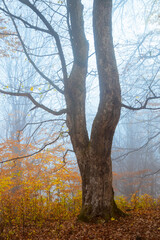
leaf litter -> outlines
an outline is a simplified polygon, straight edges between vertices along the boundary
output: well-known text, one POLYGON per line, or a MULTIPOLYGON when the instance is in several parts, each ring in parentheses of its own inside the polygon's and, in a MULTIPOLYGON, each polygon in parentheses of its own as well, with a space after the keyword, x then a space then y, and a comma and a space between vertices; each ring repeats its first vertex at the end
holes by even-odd
POLYGON ((160 240, 160 208, 155 208, 157 209, 152 209, 131 211, 126 217, 121 218, 117 220, 113 219, 106 223, 97 224, 85 223, 80 222, 75 218, 68 220, 58 220, 53 222, 49 221, 45 222, 39 226, 37 224, 33 225, 27 225, 20 228, 20 227, 13 226, 2 231, 4 232, 0 234, 0 240, 6 239, 9 240, 91 240, 89 239, 98 240, 160 240))

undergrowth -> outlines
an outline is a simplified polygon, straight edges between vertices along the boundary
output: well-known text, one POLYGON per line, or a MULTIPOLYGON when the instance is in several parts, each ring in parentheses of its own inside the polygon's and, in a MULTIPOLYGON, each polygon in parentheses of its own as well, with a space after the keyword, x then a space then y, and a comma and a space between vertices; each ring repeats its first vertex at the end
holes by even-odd
POLYGON ((144 210, 156 208, 160 207, 160 198, 156 199, 155 199, 151 196, 147 194, 142 195, 138 196, 137 197, 136 193, 129 197, 120 196, 116 197, 116 203, 119 208, 123 211, 138 210, 144 210))
MULTIPOLYGON (((68 220, 72 220, 78 216, 80 212, 82 199, 81 188, 81 179, 77 169, 76 170, 75 165, 68 161, 68 165, 64 163, 63 159, 59 155, 63 149, 60 146, 44 153, 39 153, 34 158, 23 159, 23 162, 8 162, 1 164, 0 173, 0 239, 20 239, 20 235, 28 229, 28 227, 42 228, 46 222, 57 223, 57 231, 62 222, 68 220)), ((160 199, 155 200, 150 196, 146 194, 139 196, 133 194, 129 199, 122 196, 116 197, 116 203, 119 209, 123 211, 156 208, 160 206, 160 199)), ((6 144, 0 144, 1 154, 1 158, 11 157, 8 152, 14 142, 9 142, 7 150, 6 149, 6 144)), ((35 230, 32 230, 28 235, 32 233, 35 230)), ((33 146, 30 147, 32 151, 33 146)))
MULTIPOLYGON (((81 192, 79 191, 74 197, 70 195, 65 195, 60 198, 52 199, 52 200, 38 192, 32 195, 29 190, 24 189, 20 189, 13 193, 14 192, 9 191, 1 194, 0 203, 0 236, 6 239, 12 239, 12 235, 16 233, 14 232, 21 231, 28 225, 42 227, 45 222, 48 221, 52 222, 57 221, 61 222, 67 220, 72 219, 78 215, 80 211, 81 205, 81 192)), ((160 199, 155 200, 150 196, 146 194, 137 197, 134 193, 129 200, 123 196, 116 197, 116 202, 119 208, 124 211, 155 208, 160 206, 160 199)))

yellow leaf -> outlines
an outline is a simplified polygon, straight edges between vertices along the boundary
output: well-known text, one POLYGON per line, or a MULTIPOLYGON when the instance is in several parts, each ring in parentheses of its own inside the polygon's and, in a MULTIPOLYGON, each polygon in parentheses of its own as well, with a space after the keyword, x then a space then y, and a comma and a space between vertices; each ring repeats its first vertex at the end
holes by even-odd
POLYGON ((116 219, 112 217, 111 220, 112 221, 114 221, 116 219))
POLYGON ((31 86, 30 91, 33 91, 34 88, 32 87, 31 86))

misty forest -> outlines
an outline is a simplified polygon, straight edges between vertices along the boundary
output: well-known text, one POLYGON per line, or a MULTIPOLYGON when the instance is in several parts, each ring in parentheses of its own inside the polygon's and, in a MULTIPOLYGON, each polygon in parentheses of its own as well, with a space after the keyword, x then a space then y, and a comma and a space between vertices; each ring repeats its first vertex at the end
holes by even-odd
POLYGON ((160 82, 160 4, 158 0, 11 0, 0 0, 0 157, 0 239, 9 240, 49 240, 53 239, 74 240, 105 240, 109 239, 120 240, 160 240, 160 82))

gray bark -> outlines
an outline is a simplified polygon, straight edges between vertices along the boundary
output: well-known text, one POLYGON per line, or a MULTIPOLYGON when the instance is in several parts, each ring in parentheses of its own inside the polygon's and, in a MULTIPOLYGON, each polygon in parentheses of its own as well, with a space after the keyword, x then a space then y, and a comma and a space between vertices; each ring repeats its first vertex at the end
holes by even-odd
POLYGON ((111 21, 112 15, 112 0, 95 0, 93 8, 93 23, 97 66, 99 78, 100 92, 100 101, 98 111, 93 124, 92 129, 91 138, 89 139, 86 127, 85 110, 85 85, 87 69, 88 51, 88 46, 84 32, 83 19, 83 9, 80 0, 67 0, 70 17, 71 27, 70 31, 74 60, 72 71, 65 86, 65 92, 67 107, 67 123, 74 150, 75 151, 82 178, 82 210, 79 219, 86 221, 94 220, 100 218, 107 220, 120 214, 120 211, 118 210, 114 201, 114 195, 112 187, 112 174, 111 151, 113 135, 120 116, 121 102, 121 94, 118 74, 113 45, 112 32, 112 25, 111 21))

